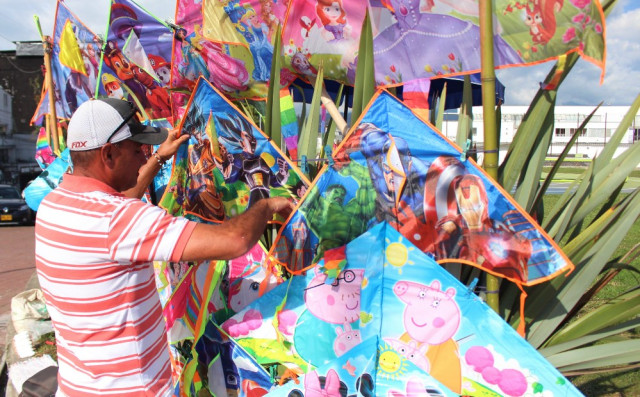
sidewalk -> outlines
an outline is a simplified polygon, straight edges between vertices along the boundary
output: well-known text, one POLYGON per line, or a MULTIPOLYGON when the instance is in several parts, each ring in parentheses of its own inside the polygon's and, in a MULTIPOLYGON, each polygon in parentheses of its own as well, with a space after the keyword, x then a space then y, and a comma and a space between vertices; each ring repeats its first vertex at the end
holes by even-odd
MULTIPOLYGON (((16 333, 9 315, 4 332, 4 336, 2 338, 3 348, 3 352, 0 359, 0 371, 6 371, 11 364, 18 362, 22 360, 13 347, 13 338, 16 333)), ((9 380, 7 375, 6 380, 7 384, 2 384, 5 380, 4 375, 0 381, 0 391, 4 389, 5 391, 5 397, 17 397, 18 393, 9 380)), ((26 284, 23 289, 24 290, 39 288, 38 278, 34 271, 32 276, 26 284)))
MULTIPOLYGON (((39 288, 35 268, 35 242, 33 226, 18 227, 12 226, 0 226, 0 267, 0 371, 7 371, 7 363, 15 362, 18 358, 10 343, 15 333, 11 319, 11 299, 19 293, 32 288, 39 288)), ((6 396, 16 396, 15 390, 7 384, 6 396)), ((7 381, 5 372, 0 379, 0 391, 4 390, 3 381, 7 381)))
POLYGON ((35 243, 34 226, 17 227, 13 226, 0 226, 0 267, 0 355, 1 357, 5 349, 5 339, 7 326, 11 321, 11 299, 20 292, 24 291, 26 285, 35 273, 35 243))

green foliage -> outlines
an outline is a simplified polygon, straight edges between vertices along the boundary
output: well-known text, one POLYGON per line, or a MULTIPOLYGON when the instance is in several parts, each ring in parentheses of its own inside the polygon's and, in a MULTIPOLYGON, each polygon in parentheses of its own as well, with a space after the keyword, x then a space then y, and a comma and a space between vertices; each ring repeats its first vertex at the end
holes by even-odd
MULTIPOLYGON (((528 296, 525 309, 528 341, 550 360, 560 370, 568 374, 582 374, 605 369, 609 370, 630 368, 640 362, 640 340, 636 337, 640 326, 640 290, 635 285, 622 289, 612 289, 610 284, 624 274, 631 273, 637 276, 637 263, 632 267, 632 261, 638 257, 638 247, 634 245, 620 251, 619 247, 627 235, 634 232, 640 213, 640 189, 636 188, 631 194, 621 195, 621 188, 640 162, 640 143, 634 144, 617 157, 613 155, 640 108, 640 95, 634 102, 614 135, 600 154, 574 177, 570 187, 552 203, 545 199, 547 189, 560 170, 561 164, 591 115, 584 122, 562 152, 555 166, 547 170, 542 178, 545 159, 554 129, 554 109, 557 90, 540 89, 531 104, 500 168, 499 179, 507 191, 516 187, 515 198, 526 209, 542 220, 541 225, 560 246, 577 268, 569 275, 560 276, 550 281, 527 289, 528 296), (544 200, 545 213, 536 210, 544 200), (608 296, 603 298, 602 291, 608 291, 608 296)), ((503 282, 501 289, 501 314, 515 326, 519 323, 519 295, 513 286, 503 282)), ((569 54, 560 81, 565 78, 577 60, 577 54, 569 54)), ((550 81, 556 73, 557 64, 546 79, 550 81)), ((604 6, 609 10, 614 1, 604 6)))
POLYGON ((266 123, 264 131, 266 135, 272 139, 278 147, 282 148, 283 146, 281 131, 280 100, 280 73, 282 66, 282 46, 281 42, 280 25, 275 32, 274 54, 272 61, 270 79, 268 90, 267 103, 269 104, 266 108, 266 123))
POLYGON ((468 140, 472 139, 472 125, 473 121, 472 106, 473 106, 471 80, 469 76, 464 76, 463 93, 463 98, 460 109, 458 123, 458 127, 456 139, 456 143, 461 147, 464 148, 468 140))
POLYGON ((375 80, 374 62, 373 55, 373 35, 368 10, 363 22, 359 45, 358 58, 354 88, 353 102, 351 119, 354 125, 373 96, 376 87, 375 80))

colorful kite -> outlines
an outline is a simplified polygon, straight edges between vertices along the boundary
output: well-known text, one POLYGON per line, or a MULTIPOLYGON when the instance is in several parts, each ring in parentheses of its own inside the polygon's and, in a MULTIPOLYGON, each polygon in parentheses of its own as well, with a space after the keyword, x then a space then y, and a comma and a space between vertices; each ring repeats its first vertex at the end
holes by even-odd
POLYGON ((330 395, 398 396, 461 395, 477 396, 576 395, 581 394, 530 345, 466 286, 462 284, 387 223, 382 222, 345 246, 329 250, 313 269, 280 285, 222 324, 221 328, 260 364, 267 367, 278 364, 288 368, 292 376, 306 374, 304 378, 272 390, 273 395, 303 396, 330 395))
POLYGON ((310 182, 285 155, 249 120, 204 78, 200 79, 188 104, 180 126, 181 133, 190 134, 188 150, 181 150, 176 154, 171 180, 160 204, 171 213, 187 215, 211 222, 222 222, 228 217, 242 213, 257 200, 271 196, 286 196, 296 203, 310 182))
MULTIPOLYGON (((56 4, 56 15, 52 45, 51 68, 54 90, 56 116, 61 119, 69 119, 77 107, 90 98, 94 97, 97 84, 98 69, 100 54, 100 39, 79 20, 66 6, 62 1, 58 0, 56 4)), ((49 102, 48 91, 43 90, 41 100, 32 120, 36 122, 41 119, 42 115, 49 113, 49 102)))
POLYGON ((176 30, 173 50, 171 86, 184 92, 177 92, 173 95, 174 107, 184 106, 199 77, 205 78, 219 90, 232 98, 266 98, 267 88, 265 83, 269 77, 273 48, 268 31, 257 12, 251 5, 240 6, 238 0, 211 1, 177 0, 175 21, 178 26, 176 30))
MULTIPOLYGON (((469 0, 369 0, 369 8, 374 35, 374 58, 376 82, 382 86, 395 86, 411 80, 473 73, 481 70, 480 56, 479 11, 478 1, 469 0)), ((544 62, 564 54, 575 51, 604 70, 604 14, 598 0, 493 0, 494 48, 494 65, 498 68, 544 62)), ((315 75, 320 64, 324 63, 324 77, 353 85, 360 32, 366 7, 358 0, 328 0, 298 1, 292 0, 283 31, 286 64, 293 71, 306 80, 315 75)))
POLYGON ((276 387, 266 395, 271 396, 301 397, 306 396, 354 396, 371 397, 378 396, 401 397, 460 396, 449 390, 428 374, 424 369, 405 357, 403 353, 412 354, 414 353, 398 350, 377 337, 372 337, 358 343, 345 354, 326 364, 297 378, 297 382, 291 381, 280 387, 276 387))
MULTIPOLYGON (((187 105, 180 127, 181 134, 190 134, 188 145, 183 145, 175 155, 172 174, 159 204, 171 214, 184 216, 199 222, 220 223, 244 211, 257 200, 271 196, 284 196, 295 202, 301 197, 309 182, 289 159, 251 122, 205 79, 201 76, 187 105)), ((223 262, 205 262, 193 264, 175 263, 157 263, 160 290, 164 300, 164 311, 172 344, 200 335, 203 329, 198 323, 204 323, 211 313, 220 323, 241 309, 247 304, 282 282, 283 270, 276 264, 267 263, 265 249, 258 245, 246 255, 227 264, 223 262)), ((174 366, 174 372, 181 372, 180 366, 174 366)), ((180 353, 173 351, 178 363, 180 353)))
POLYGON ((33 211, 37 211, 42 200, 49 193, 59 185, 65 173, 72 169, 72 165, 70 159, 69 150, 65 149, 44 169, 42 173, 31 182, 24 190, 25 200, 27 204, 33 211))
POLYGON ((327 250, 346 244, 376 224, 387 221, 419 248, 441 262, 467 263, 522 285, 532 285, 551 278, 574 267, 557 246, 525 211, 454 144, 417 117, 404 105, 388 93, 381 91, 375 96, 362 118, 334 153, 328 166, 321 171, 313 185, 274 243, 270 254, 294 273, 300 272, 318 261, 327 250))
POLYGON ((56 157, 53 152, 48 139, 45 127, 40 127, 36 143, 36 149, 35 158, 38 164, 42 170, 46 169, 55 159, 56 157))
POLYGON ((172 32, 169 27, 148 13, 131 0, 113 0, 111 4, 107 38, 103 51, 98 95, 130 100, 135 103, 147 119, 163 119, 171 116, 170 96, 167 90, 170 80, 172 37, 172 32))

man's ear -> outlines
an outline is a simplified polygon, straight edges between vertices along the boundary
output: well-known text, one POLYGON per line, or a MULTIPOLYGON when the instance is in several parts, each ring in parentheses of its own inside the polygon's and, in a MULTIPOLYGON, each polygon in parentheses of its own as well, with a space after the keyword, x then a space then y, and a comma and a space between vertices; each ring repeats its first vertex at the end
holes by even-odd
POLYGON ((100 158, 103 163, 104 164, 109 168, 113 168, 115 164, 115 160, 114 145, 113 145, 109 143, 106 144, 100 148, 100 158))

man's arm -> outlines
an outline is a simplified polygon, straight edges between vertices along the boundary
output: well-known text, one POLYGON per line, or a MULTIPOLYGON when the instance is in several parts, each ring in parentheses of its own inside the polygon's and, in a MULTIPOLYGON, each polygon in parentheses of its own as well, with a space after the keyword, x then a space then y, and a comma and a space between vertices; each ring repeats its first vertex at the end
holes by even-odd
POLYGON ((224 260, 236 258, 248 252, 256 243, 264 231, 268 221, 277 213, 287 219, 294 207, 288 199, 281 197, 275 197, 260 200, 254 204, 245 212, 218 225, 198 224, 195 228, 181 256, 181 261, 216 260, 224 260))
POLYGON ((184 134, 176 139, 176 135, 179 130, 175 129, 170 131, 166 140, 158 148, 156 152, 160 159, 160 161, 153 155, 149 157, 145 165, 140 168, 136 186, 123 192, 122 192, 126 197, 137 198, 142 198, 146 189, 149 187, 161 167, 161 161, 166 161, 172 157, 177 151, 180 145, 189 139, 189 134, 184 134))

